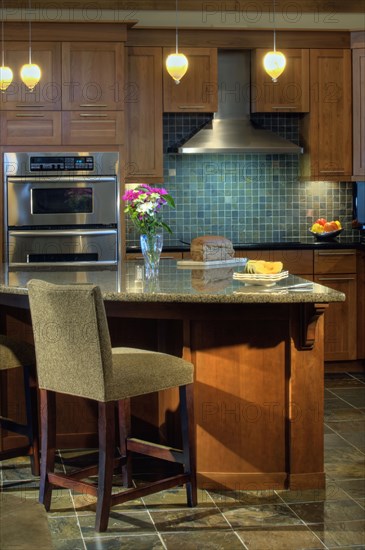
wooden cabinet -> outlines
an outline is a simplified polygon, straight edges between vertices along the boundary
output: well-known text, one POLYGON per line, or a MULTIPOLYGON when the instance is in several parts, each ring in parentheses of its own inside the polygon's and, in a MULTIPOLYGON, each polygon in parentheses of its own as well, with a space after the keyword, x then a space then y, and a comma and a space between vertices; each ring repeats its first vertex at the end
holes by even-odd
POLYGON ((62 109, 67 110, 87 110, 92 109, 97 111, 112 110, 122 110, 124 106, 124 43, 106 42, 64 42, 62 46, 62 109))
POLYGON ((119 145, 123 144, 124 136, 124 113, 116 111, 106 111, 101 113, 93 111, 64 111, 62 114, 62 144, 67 145, 119 145))
POLYGON ((357 325, 357 358, 364 360, 365 358, 365 337, 364 339, 365 331, 365 251, 358 251, 357 256, 357 325))
MULTIPOLYGON (((215 112, 218 108, 218 96, 217 55, 217 48, 184 48, 180 51, 187 56, 189 63, 188 70, 178 85, 174 81, 164 67, 163 74, 164 112, 215 112)), ((174 53, 174 49, 163 48, 163 62, 165 63, 167 57, 170 53, 174 53)))
POLYGON ((163 181, 163 148, 162 113, 162 48, 129 47, 127 51, 127 67, 125 108, 126 116, 126 181, 133 183, 163 181))
POLYGON ((280 50, 286 55, 287 63, 285 70, 275 83, 265 71, 263 67, 263 59, 268 49, 257 49, 252 52, 251 59, 251 112, 309 112, 309 49, 292 49, 280 50))
POLYGON ((352 50, 353 73, 352 71, 353 79, 353 173, 356 179, 358 177, 364 178, 365 174, 365 48, 360 48, 352 50))
POLYGON ((47 110, 47 111, 60 110, 61 106, 61 44, 57 42, 32 42, 32 62, 38 64, 42 71, 42 75, 41 79, 32 92, 21 81, 20 72, 21 66, 29 62, 29 42, 6 42, 6 64, 13 70, 13 81, 6 91, 1 93, 0 100, 2 110, 19 111, 30 109, 36 109, 40 111, 47 110))
POLYGON ((325 315, 325 361, 353 360, 357 359, 357 297, 356 250, 327 250, 319 251, 315 250, 314 255, 314 278, 315 282, 342 292, 346 294, 346 301, 329 305, 325 315))
POLYGON ((8 145, 61 145, 61 113, 54 111, 25 110, 27 111, 6 111, 1 114, 1 143, 8 145))
POLYGON ((310 54, 310 114, 304 117, 302 127, 302 138, 305 153, 302 159, 302 176, 320 179, 328 179, 342 181, 352 175, 352 105, 351 82, 351 51, 347 49, 311 49, 310 54))

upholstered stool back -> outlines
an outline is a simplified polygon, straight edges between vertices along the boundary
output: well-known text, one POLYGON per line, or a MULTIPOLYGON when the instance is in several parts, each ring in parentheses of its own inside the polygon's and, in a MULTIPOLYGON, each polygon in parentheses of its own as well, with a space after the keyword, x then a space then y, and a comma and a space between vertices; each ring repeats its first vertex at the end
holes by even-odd
POLYGON ((109 378, 112 376, 112 351, 104 306, 100 290, 97 286, 87 284, 83 285, 55 285, 42 281, 33 281, 28 282, 34 337, 36 347, 38 382, 40 388, 73 395, 104 401, 109 378))

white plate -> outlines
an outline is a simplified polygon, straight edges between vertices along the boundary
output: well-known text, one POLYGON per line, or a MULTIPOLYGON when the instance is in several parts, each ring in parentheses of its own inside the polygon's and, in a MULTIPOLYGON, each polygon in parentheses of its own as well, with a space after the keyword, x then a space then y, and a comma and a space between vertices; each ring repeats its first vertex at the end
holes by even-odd
POLYGON ((284 271, 277 274, 253 274, 234 272, 233 275, 233 279, 246 284, 251 285, 270 286, 274 286, 275 283, 288 277, 289 273, 288 271, 284 271))

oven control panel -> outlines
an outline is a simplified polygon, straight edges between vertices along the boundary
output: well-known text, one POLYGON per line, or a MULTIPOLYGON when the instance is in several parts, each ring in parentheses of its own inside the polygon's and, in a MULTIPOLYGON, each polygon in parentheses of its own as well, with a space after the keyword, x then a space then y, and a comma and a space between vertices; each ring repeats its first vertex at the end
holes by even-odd
POLYGON ((94 160, 93 156, 48 156, 30 156, 30 171, 33 172, 45 171, 49 172, 56 171, 94 171, 94 160))

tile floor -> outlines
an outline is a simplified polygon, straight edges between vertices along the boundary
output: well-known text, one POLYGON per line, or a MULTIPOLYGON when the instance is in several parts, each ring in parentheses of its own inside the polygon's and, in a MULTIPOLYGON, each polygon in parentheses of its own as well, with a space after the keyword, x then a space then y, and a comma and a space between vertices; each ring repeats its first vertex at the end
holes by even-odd
MULTIPOLYGON (((261 550, 338 549, 365 549, 365 376, 361 374, 334 374, 326 376, 325 393, 325 468, 327 476, 327 486, 325 491, 270 491, 221 493, 212 491, 199 491, 199 507, 192 509, 185 507, 185 493, 183 489, 171 490, 113 508, 107 532, 98 535, 94 531, 94 504, 92 498, 74 494, 67 490, 54 490, 51 511, 45 518, 52 543, 49 550, 112 550, 130 549, 135 550, 233 550, 240 549, 261 550)), ((1 485, 1 500, 6 507, 6 499, 19 498, 19 513, 10 521, 19 522, 23 504, 37 501, 37 480, 31 477, 28 459, 19 459, 0 463, 1 485)), ((0 546, 1 550, 37 549, 32 540, 31 529, 24 545, 2 548, 1 543, 1 522, 0 518, 0 546)), ((69 451, 61 453, 59 467, 68 469, 77 454, 69 451)))

